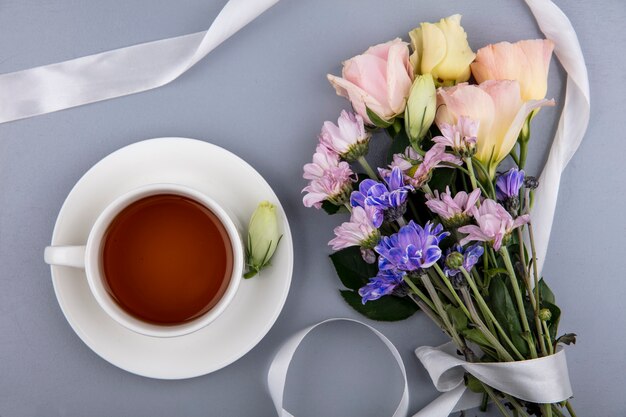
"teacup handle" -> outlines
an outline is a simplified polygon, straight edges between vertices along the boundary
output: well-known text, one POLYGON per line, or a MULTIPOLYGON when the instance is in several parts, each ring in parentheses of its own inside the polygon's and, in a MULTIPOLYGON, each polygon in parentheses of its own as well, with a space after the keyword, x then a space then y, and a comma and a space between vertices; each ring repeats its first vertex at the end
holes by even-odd
POLYGON ((86 246, 49 246, 45 248, 44 255, 44 261, 48 264, 53 265, 66 266, 78 268, 85 268, 85 254, 86 246))

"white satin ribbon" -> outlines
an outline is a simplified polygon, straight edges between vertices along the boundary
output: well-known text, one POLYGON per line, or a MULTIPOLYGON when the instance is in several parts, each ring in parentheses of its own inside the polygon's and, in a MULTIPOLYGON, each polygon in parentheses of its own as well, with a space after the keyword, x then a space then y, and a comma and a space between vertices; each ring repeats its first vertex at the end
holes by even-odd
POLYGON ((141 44, 53 64, 0 75, 0 123, 8 122, 94 102, 141 92, 162 86, 176 79, 215 48, 279 0, 229 0, 207 31, 141 44))
POLYGON ((418 348, 415 352, 429 374, 437 390, 444 393, 413 417, 446 417, 452 412, 474 407, 480 404, 481 396, 470 392, 465 387, 463 376, 466 371, 491 387, 520 399, 537 403, 557 403, 570 398, 572 394, 565 354, 563 350, 546 357, 516 362, 474 363, 467 362, 456 355, 454 343, 448 343, 437 348, 425 346, 418 348))
POLYGON ((399 404, 392 417, 403 417, 407 415, 408 411, 408 386, 405 367, 398 351, 392 343, 381 333, 372 327, 366 324, 356 320, 345 318, 331 318, 306 328, 294 334, 286 341, 282 345, 271 363, 268 375, 268 389, 278 414, 281 417, 293 417, 293 415, 286 411, 283 407, 283 403, 284 391, 286 383, 287 372, 295 352, 304 338, 311 332, 318 327, 328 323, 340 321, 358 324, 363 326, 373 332, 386 346, 392 354, 402 374, 404 385, 402 396, 399 404))
POLYGON ((547 161, 540 177, 540 184, 535 195, 535 204, 531 214, 534 230, 537 253, 537 263, 540 275, 545 260, 558 196, 561 174, 581 143, 588 125, 590 114, 590 100, 588 76, 584 59, 576 33, 566 15, 551 0, 525 0, 536 19, 539 27, 546 37, 555 43, 554 53, 567 73, 565 100, 558 126, 547 161))
MULTIPOLYGON (((570 398, 572 393, 564 350, 560 350, 556 354, 543 358, 514 362, 490 363, 469 363, 459 357, 452 342, 436 348, 425 346, 416 349, 415 353, 428 372, 437 390, 444 393, 412 417, 445 417, 453 412, 473 408, 480 404, 482 396, 466 389, 463 376, 466 371, 493 388, 518 398, 537 403, 556 403, 570 398)), ((282 407, 288 370, 294 355, 304 338, 317 328, 327 323, 340 321, 361 325, 374 333, 386 346, 392 354, 402 374, 404 385, 401 400, 392 417, 405 417, 408 412, 408 388, 405 368, 399 353, 393 344, 381 333, 371 326, 356 320, 344 318, 332 318, 308 327, 292 335, 279 349, 271 363, 268 375, 268 389, 279 417, 294 417, 282 407)))

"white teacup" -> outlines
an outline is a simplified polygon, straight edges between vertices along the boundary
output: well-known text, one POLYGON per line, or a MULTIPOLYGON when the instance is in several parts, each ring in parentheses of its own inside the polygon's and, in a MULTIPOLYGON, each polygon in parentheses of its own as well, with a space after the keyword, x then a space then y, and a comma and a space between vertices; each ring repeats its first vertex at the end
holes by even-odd
POLYGON ((45 248, 44 259, 47 264, 80 268, 84 268, 90 289, 99 305, 112 319, 129 329, 138 333, 155 337, 170 337, 181 336, 201 329, 217 318, 233 299, 241 280, 244 263, 244 252, 241 237, 237 228, 231 217, 221 206, 208 196, 190 188, 176 184, 150 184, 130 191, 117 198, 102 211, 92 227, 85 246, 50 246, 45 248), (106 231, 113 220, 121 211, 132 203, 146 197, 162 194, 172 194, 187 197, 203 205, 216 215, 223 225, 231 242, 233 258, 232 276, 225 291, 217 303, 206 313, 188 322, 174 325, 161 325, 149 323, 138 319, 128 313, 115 302, 107 290, 102 265, 102 248, 106 231))

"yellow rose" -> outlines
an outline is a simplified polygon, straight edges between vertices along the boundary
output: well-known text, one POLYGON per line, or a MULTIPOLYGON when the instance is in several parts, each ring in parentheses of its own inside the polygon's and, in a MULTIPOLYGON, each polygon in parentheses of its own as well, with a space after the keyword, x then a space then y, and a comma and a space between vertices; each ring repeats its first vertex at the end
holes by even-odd
POLYGON ((430 73, 440 84, 449 85, 467 81, 470 76, 470 65, 473 61, 475 56, 467 41, 467 35, 461 25, 461 15, 456 14, 447 18, 442 19, 437 23, 421 23, 420 27, 412 30, 409 34, 414 52, 409 58, 416 74, 425 74, 430 73))

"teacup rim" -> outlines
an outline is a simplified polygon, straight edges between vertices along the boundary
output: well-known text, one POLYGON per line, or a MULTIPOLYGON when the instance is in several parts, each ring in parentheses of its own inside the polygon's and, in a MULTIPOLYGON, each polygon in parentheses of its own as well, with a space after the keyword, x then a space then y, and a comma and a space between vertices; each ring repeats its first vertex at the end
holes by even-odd
POLYGON ((91 228, 86 244, 85 257, 85 274, 92 294, 103 311, 119 324, 137 333, 147 336, 164 338, 184 336, 199 330, 211 323, 223 312, 233 299, 241 281, 244 263, 244 252, 242 239, 233 217, 218 201, 204 193, 186 185, 167 182, 157 182, 143 185, 129 190, 118 196, 106 206, 98 216, 91 228), (140 199, 159 194, 173 194, 188 197, 208 208, 217 216, 227 231, 233 252, 233 265, 232 272, 228 286, 220 299, 211 309, 189 322, 173 325, 159 325, 141 320, 128 313, 111 297, 104 284, 104 279, 101 269, 101 248, 106 231, 112 220, 127 206, 140 199))

